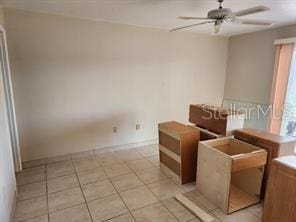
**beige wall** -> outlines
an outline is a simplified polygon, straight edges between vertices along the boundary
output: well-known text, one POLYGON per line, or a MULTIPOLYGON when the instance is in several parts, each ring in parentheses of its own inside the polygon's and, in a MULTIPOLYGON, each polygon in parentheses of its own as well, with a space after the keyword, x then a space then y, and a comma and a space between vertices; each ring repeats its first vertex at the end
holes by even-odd
POLYGON ((292 37, 296 37, 296 25, 269 30, 235 36, 230 38, 229 43, 227 74, 224 95, 225 99, 231 100, 244 101, 254 103, 268 104, 271 88, 273 74, 275 50, 274 41, 276 39, 292 37))
POLYGON ((129 26, 21 11, 9 9, 5 9, 4 14, 5 24, 7 29, 16 105, 16 112, 20 135, 21 148, 23 160, 33 159, 115 145, 125 144, 149 140, 157 138, 157 123, 163 121, 176 120, 187 123, 189 103, 195 103, 206 102, 216 104, 221 104, 223 98, 228 44, 228 39, 224 37, 214 37, 189 33, 172 33, 162 30, 129 26), (141 123, 141 130, 135 131, 135 123, 141 123), (112 133, 112 126, 118 126, 117 134, 112 133))

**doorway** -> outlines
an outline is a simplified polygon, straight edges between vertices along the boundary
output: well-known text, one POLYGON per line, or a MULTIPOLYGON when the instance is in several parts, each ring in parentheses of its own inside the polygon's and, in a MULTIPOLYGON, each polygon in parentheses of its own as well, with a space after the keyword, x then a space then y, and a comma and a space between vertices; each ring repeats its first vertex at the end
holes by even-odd
POLYGON ((9 129, 10 133, 10 138, 13 156, 14 166, 16 172, 22 171, 21 160, 19 141, 17 125, 15 112, 14 101, 10 71, 8 55, 7 46, 6 36, 4 28, 0 25, 0 63, 1 73, 3 81, 3 83, 0 87, 1 89, 1 93, 4 93, 8 120, 9 129))

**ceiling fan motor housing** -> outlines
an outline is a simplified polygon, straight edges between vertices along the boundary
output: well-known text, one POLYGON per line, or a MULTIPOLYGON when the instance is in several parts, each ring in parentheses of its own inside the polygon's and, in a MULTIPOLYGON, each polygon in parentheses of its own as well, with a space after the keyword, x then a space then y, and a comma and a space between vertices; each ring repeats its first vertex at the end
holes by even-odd
POLYGON ((229 18, 231 16, 232 12, 232 10, 228 8, 218 8, 220 9, 215 9, 208 12, 208 16, 207 17, 211 19, 224 20, 222 19, 229 18))

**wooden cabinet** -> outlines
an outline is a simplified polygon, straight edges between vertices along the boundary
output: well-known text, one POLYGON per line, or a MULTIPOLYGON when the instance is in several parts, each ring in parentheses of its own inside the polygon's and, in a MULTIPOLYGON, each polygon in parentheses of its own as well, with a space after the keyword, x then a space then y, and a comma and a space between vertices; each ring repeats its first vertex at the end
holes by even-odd
POLYGON ((261 186, 267 154, 265 150, 233 138, 221 138, 212 140, 204 141, 199 143, 198 154, 196 183, 197 189, 209 200, 223 211, 228 214, 257 203, 260 201, 261 186))
POLYGON ((272 159, 282 156, 293 155, 295 151, 296 138, 276 135, 264 131, 247 128, 244 129, 239 129, 234 132, 234 136, 235 138, 262 148, 268 152, 267 161, 265 168, 265 171, 263 179, 262 188, 262 199, 264 196, 271 166, 272 159))
POLYGON ((190 105, 189 116, 189 121, 197 126, 215 133, 220 134, 226 136, 232 134, 233 130, 243 128, 244 120, 244 115, 236 111, 224 108, 218 107, 202 104, 198 104, 196 105, 190 105))
POLYGON ((265 199, 264 204, 262 222, 277 222, 281 221, 286 222, 296 222, 296 160, 296 156, 286 156, 273 160, 271 165, 270 176, 268 181, 265 199))
POLYGON ((182 184, 188 183, 196 180, 196 169, 197 153, 199 137, 199 130, 195 128, 178 123, 179 122, 171 122, 161 123, 158 125, 159 135, 159 145, 160 165, 161 169, 172 175, 176 179, 182 184))

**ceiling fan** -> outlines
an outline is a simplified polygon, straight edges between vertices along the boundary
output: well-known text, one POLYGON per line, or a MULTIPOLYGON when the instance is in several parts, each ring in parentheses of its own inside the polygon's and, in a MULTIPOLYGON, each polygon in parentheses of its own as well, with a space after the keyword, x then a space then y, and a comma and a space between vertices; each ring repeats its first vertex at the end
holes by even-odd
POLYGON ((214 30, 213 34, 219 34, 223 23, 226 22, 237 24, 257 25, 264 26, 270 26, 274 23, 270 21, 259 20, 241 19, 237 17, 253 14, 270 10, 268 7, 262 6, 258 6, 239 11, 235 12, 232 12, 232 10, 228 8, 224 8, 223 9, 222 4, 224 0, 217 0, 219 4, 219 8, 209 11, 208 14, 206 18, 198 17, 189 17, 183 16, 179 17, 180 19, 189 20, 204 20, 203 22, 197 23, 194 24, 181 27, 175 28, 169 31, 175 31, 195 26, 212 23, 214 24, 214 30))

